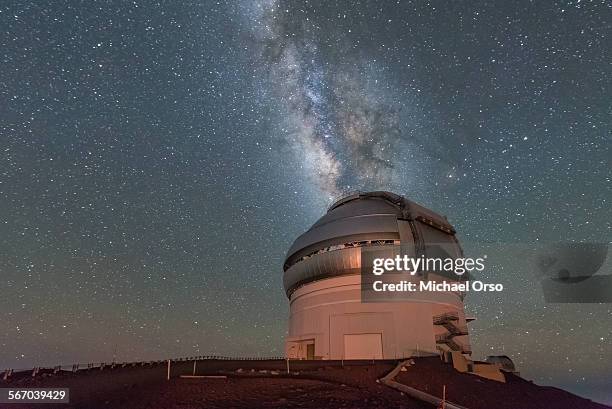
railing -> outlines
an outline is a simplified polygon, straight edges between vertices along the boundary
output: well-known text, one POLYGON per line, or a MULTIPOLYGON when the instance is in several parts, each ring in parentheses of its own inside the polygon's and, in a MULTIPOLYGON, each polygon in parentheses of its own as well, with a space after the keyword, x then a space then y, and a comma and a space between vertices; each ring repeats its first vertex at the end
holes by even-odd
POLYGON ((448 312, 433 317, 433 321, 434 325, 444 325, 442 324, 447 323, 450 321, 456 321, 460 318, 459 317, 457 312, 448 312))
POLYGON ((452 336, 458 336, 469 335, 468 331, 467 326, 459 327, 461 326, 448 326, 447 329, 452 336))
POLYGON ((229 360, 254 361, 285 360, 285 357, 273 356, 275 357, 238 357, 210 355, 204 356, 197 356, 176 358, 160 360, 155 360, 123 362, 114 362, 108 363, 104 362, 86 363, 80 363, 65 365, 60 365, 49 367, 39 367, 16 369, 12 368, 8 368, 0 372, 0 382, 5 381, 10 381, 13 377, 18 376, 22 378, 25 376, 35 377, 45 375, 58 374, 64 372, 73 372, 93 370, 106 370, 120 368, 146 366, 152 366, 166 364, 169 360, 172 362, 183 362, 209 360, 229 360))
POLYGON ((436 343, 441 344, 445 344, 449 346, 453 351, 459 351, 463 353, 471 353, 471 346, 468 344, 463 344, 458 342, 454 340, 451 334, 446 333, 444 334, 440 334, 435 336, 436 343))
POLYGON ((442 335, 451 338, 457 336, 469 335, 467 325, 460 326, 456 322, 460 320, 457 312, 448 312, 433 317, 433 324, 436 325, 442 326, 449 332, 442 335))

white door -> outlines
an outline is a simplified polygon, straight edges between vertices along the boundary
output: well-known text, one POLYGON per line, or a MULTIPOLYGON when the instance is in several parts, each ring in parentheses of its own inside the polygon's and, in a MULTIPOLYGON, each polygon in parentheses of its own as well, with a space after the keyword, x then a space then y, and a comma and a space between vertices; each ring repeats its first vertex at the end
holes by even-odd
POLYGON ((382 340, 382 333, 368 333, 366 334, 344 334, 344 359, 383 359, 382 340))

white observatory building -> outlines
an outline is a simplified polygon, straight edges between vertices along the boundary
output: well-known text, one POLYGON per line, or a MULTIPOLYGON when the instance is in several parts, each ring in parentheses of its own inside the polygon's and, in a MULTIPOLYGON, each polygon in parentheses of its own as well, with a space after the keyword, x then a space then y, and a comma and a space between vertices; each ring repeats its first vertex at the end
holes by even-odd
MULTIPOLYGON (((286 340, 286 357, 293 359, 394 359, 417 355, 438 354, 443 350, 471 354, 463 302, 464 294, 455 292, 416 292, 403 295, 402 301, 364 303, 361 299, 361 250, 373 246, 384 246, 392 254, 399 254, 400 246, 413 255, 426 255, 433 251, 427 244, 434 243, 442 244, 446 252, 454 257, 464 257, 461 248, 455 237, 455 230, 444 217, 396 194, 381 191, 353 194, 336 201, 322 217, 307 231, 296 239, 287 254, 284 264, 284 287, 290 302, 289 330, 286 340)), ((418 279, 458 281, 460 277, 452 273, 444 276, 425 271, 418 279)))

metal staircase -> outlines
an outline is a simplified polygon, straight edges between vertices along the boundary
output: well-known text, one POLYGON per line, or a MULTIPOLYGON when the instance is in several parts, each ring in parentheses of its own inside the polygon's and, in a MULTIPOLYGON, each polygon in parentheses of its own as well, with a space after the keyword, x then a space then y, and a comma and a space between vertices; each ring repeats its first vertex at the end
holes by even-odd
POLYGON ((433 317, 433 324, 444 327, 447 331, 442 334, 436 335, 436 343, 442 345, 446 345, 450 351, 458 351, 462 353, 471 354, 471 348, 469 344, 464 344, 454 339, 455 337, 468 335, 467 326, 458 326, 459 317, 456 312, 448 312, 433 317))

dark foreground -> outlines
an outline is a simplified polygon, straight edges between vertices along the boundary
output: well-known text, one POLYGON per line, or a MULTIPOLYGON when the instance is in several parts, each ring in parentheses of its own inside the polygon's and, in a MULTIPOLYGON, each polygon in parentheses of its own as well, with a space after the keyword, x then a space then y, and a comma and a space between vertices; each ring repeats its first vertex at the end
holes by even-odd
MULTIPOLYGON (((100 370, 96 369, 38 377, 34 379, 28 376, 16 377, 10 383, 0 381, 0 387, 70 387, 70 404, 0 405, 4 409, 35 408, 132 409, 261 408, 433 408, 433 406, 407 396, 376 381, 395 367, 395 362, 388 361, 372 362, 349 362, 315 361, 292 362, 289 375, 284 361, 222 361, 208 360, 198 362, 197 375, 227 375, 226 379, 181 379, 180 374, 192 374, 194 362, 181 362, 173 364, 171 381, 166 381, 166 364, 141 367, 131 367, 100 370)), ((446 385, 448 399, 470 409, 494 408, 499 409, 605 409, 606 407, 555 388, 539 386, 510 374, 505 384, 458 372, 435 358, 415 358, 415 363, 397 377, 397 381, 436 396, 441 396, 442 386, 446 385)))

